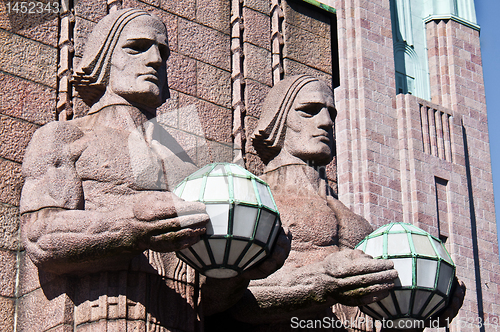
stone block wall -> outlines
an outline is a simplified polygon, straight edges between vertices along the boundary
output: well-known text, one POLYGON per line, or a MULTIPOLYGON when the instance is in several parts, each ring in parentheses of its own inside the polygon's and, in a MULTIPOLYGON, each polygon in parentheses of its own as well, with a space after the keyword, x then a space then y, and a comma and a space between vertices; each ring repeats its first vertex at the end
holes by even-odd
POLYGON ((57 76, 58 15, 53 13, 32 14, 29 18, 8 10, 6 2, 1 2, 0 7, 0 87, 1 91, 0 98, 0 230, 0 242, 0 331, 14 331, 15 313, 19 306, 17 281, 19 277, 19 265, 24 253, 19 241, 19 202, 22 185, 21 166, 25 150, 35 130, 44 124, 55 119, 57 76))
POLYGON ((337 10, 340 69, 340 87, 334 91, 339 112, 336 123, 337 129, 337 151, 339 196, 340 200, 350 207, 357 213, 366 217, 374 226, 380 226, 388 222, 402 221, 402 208, 400 203, 401 189, 399 163, 399 151, 397 131, 397 116, 395 112, 395 74, 393 57, 390 6, 389 2, 371 1, 364 1, 361 7, 357 1, 343 0, 334 2, 334 6, 337 10))
MULTIPOLYGON (((470 201, 476 200, 469 192, 470 184, 467 155, 472 152, 467 146, 467 138, 463 129, 462 114, 409 95, 397 95, 399 139, 401 150, 401 172, 403 216, 405 222, 409 222, 414 224, 443 240, 457 267, 457 277, 467 285, 467 297, 452 330, 461 331, 458 321, 465 322, 469 319, 477 320, 480 315, 478 311, 478 304, 489 306, 488 313, 495 313, 482 295, 486 290, 477 289, 478 284, 486 285, 480 275, 489 272, 477 255, 488 251, 484 244, 478 245, 477 238, 481 238, 471 215, 470 201)), ((493 271, 498 271, 497 263, 493 271)))

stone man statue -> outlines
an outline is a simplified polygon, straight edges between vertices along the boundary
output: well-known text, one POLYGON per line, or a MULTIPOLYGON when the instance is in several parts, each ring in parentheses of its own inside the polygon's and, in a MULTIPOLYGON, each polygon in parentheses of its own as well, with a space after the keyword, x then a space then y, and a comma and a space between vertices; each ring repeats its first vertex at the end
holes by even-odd
POLYGON ((88 115, 74 120, 48 123, 35 133, 26 153, 23 165, 25 179, 20 206, 23 217, 22 237, 28 255, 38 268, 40 279, 45 274, 62 275, 72 286, 59 290, 72 300, 75 331, 203 331, 203 316, 227 309, 239 299, 251 278, 264 278, 284 263, 289 243, 283 233, 273 256, 264 263, 238 277, 222 280, 205 278, 177 258, 174 252, 196 243, 204 232, 208 217, 203 204, 183 201, 170 192, 174 185, 197 169, 182 149, 154 119, 157 109, 169 96, 166 78, 166 62, 169 52, 165 25, 157 18, 142 10, 126 9, 111 13, 99 22, 88 39, 83 58, 74 76, 74 83, 83 99, 91 106, 88 115))
MULTIPOLYGON (((353 247, 374 230, 366 220, 350 211, 346 206, 336 199, 326 181, 325 166, 331 161, 334 144, 333 121, 337 112, 334 105, 333 93, 326 83, 307 75, 287 77, 271 89, 262 107, 262 115, 251 138, 254 147, 266 166, 262 177, 270 186, 280 213, 283 225, 291 240, 292 248, 288 258, 282 268, 265 279, 252 281, 243 299, 229 311, 237 321, 247 322, 250 331, 291 331, 294 325, 292 319, 322 319, 326 317, 360 323, 361 314, 356 306, 370 303, 385 298, 393 286, 397 273, 390 260, 375 260, 353 247)), ((464 285, 459 283, 455 296, 443 318, 456 316, 463 300, 464 285)), ((359 324, 355 326, 344 326, 350 330, 371 330, 370 326, 359 324)))

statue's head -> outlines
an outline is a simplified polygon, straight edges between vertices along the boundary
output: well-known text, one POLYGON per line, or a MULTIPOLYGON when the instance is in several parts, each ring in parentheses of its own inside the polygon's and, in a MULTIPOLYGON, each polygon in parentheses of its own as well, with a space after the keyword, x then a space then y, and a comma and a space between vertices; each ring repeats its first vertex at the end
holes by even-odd
POLYGON ((261 117, 252 137, 252 143, 265 165, 277 157, 287 154, 300 159, 305 162, 312 162, 317 165, 325 165, 331 161, 334 144, 333 131, 333 121, 336 115, 332 90, 326 83, 314 77, 306 75, 288 77, 276 84, 270 91, 263 104, 261 117))
POLYGON ((103 18, 94 28, 87 41, 85 47, 83 57, 74 75, 74 81, 75 87, 84 101, 91 106, 103 96, 105 92, 118 95, 122 97, 132 104, 153 108, 160 106, 169 96, 166 71, 166 61, 169 55, 166 27, 158 18, 144 11, 135 9, 124 9, 112 13, 103 18))

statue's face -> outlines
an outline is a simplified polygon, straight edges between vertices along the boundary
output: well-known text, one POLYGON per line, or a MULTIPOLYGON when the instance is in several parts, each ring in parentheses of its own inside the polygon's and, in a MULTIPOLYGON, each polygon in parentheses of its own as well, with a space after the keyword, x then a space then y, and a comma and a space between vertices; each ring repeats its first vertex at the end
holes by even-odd
POLYGON ((312 161, 320 165, 325 165, 331 160, 332 148, 334 143, 333 136, 333 120, 336 115, 332 91, 326 84, 320 81, 316 81, 307 84, 301 89, 297 95, 287 118, 287 129, 283 148, 287 150, 290 154, 305 161, 312 161))
POLYGON ((127 24, 124 28, 119 38, 111 59, 111 63, 109 83, 109 87, 112 92, 123 97, 131 103, 145 106, 148 108, 156 108, 162 104, 162 94, 166 81, 166 62, 168 55, 167 34, 163 23, 152 17, 148 16, 140 16, 127 24))

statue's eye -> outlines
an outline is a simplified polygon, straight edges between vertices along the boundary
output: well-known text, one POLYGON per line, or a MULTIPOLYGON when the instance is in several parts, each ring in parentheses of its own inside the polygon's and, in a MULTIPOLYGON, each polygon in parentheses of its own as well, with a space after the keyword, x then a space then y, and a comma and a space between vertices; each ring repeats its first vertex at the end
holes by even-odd
POLYGON ((312 117, 319 113, 321 111, 322 107, 322 105, 321 104, 311 103, 312 104, 307 104, 303 105, 297 109, 297 112, 303 117, 312 117))
POLYGON ((145 40, 139 39, 141 40, 132 40, 126 43, 123 47, 128 53, 132 54, 136 54, 145 52, 152 46, 153 42, 149 40, 143 39, 145 40))

